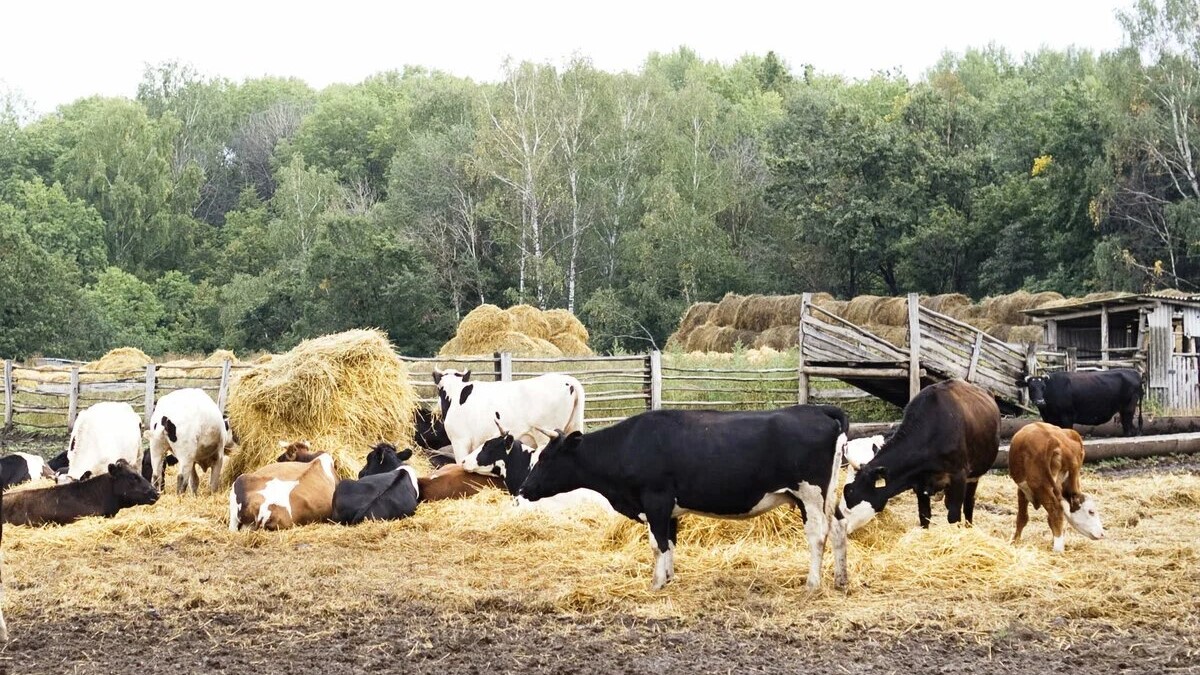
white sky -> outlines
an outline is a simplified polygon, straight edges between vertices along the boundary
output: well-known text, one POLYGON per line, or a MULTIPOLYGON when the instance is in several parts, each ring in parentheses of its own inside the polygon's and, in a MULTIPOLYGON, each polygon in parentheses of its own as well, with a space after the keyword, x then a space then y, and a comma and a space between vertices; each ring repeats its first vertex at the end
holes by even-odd
POLYGON ((707 2, 605 0, 599 2, 515 0, 420 0, 416 2, 341 0, 308 7, 303 2, 204 0, 197 2, 68 1, 12 0, 0 12, 0 86, 17 91, 40 112, 91 94, 133 96, 145 65, 172 59, 191 64, 204 74, 239 79, 264 75, 296 76, 319 88, 334 82, 356 82, 373 73, 416 64, 482 80, 497 80, 504 57, 559 62, 578 51, 604 70, 636 70, 651 51, 669 51, 686 44, 705 58, 729 62, 743 54, 775 51, 796 70, 810 62, 817 70, 859 77, 898 66, 911 77, 918 76, 946 50, 957 51, 994 42, 1019 55, 1043 46, 1062 48, 1072 45, 1103 51, 1120 45, 1123 36, 1113 11, 1132 5, 1133 0, 807 0, 707 2))

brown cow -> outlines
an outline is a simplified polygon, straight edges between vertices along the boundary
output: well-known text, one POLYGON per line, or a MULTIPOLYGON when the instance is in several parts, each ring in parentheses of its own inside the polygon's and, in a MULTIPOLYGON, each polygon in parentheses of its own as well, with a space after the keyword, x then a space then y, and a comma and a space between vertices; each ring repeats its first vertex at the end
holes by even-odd
POLYGON ((323 453, 318 451, 312 451, 309 442, 305 440, 289 442, 285 441, 280 441, 279 446, 285 451, 277 457, 276 462, 307 462, 311 461, 323 453))
POLYGON ((437 469, 427 476, 418 478, 419 500, 423 502, 470 497, 488 487, 505 490, 504 480, 496 476, 484 475, 468 472, 460 464, 450 464, 437 469))
POLYGON ((123 459, 107 466, 107 472, 88 479, 44 488, 9 492, 2 496, 2 517, 8 524, 39 525, 51 523, 68 524, 86 516, 99 516, 112 517, 121 509, 138 505, 154 504, 160 495, 147 480, 123 459))
POLYGON ((890 497, 911 489, 916 493, 920 526, 928 528, 931 518, 931 496, 945 490, 949 523, 956 523, 963 518, 971 524, 978 481, 992 466, 998 453, 1000 413, 996 402, 986 390, 961 380, 948 380, 924 388, 907 405, 900 425, 869 462, 859 468, 853 479, 844 487, 838 526, 845 525, 848 533, 863 525, 883 509, 890 497))
POLYGON ((253 472, 241 475, 235 481, 230 493, 230 530, 251 529, 279 530, 329 519, 332 513, 332 497, 337 482, 331 455, 322 453, 309 462, 280 462, 267 465, 253 472))
POLYGON ((1104 538, 1104 531, 1095 501, 1081 491, 1080 471, 1085 455, 1081 436, 1072 429, 1065 429, 1043 422, 1026 425, 1013 437, 1009 452, 1009 473, 1018 487, 1018 514, 1013 542, 1018 541, 1028 521, 1028 506, 1031 502, 1035 508, 1045 508, 1053 537, 1053 552, 1064 551, 1063 521, 1064 517, 1076 530, 1092 539, 1104 538))

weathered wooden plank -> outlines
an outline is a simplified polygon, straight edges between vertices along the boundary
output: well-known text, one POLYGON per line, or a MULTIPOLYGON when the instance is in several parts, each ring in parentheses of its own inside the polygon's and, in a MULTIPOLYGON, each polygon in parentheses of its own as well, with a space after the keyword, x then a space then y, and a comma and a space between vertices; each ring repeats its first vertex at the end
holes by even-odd
POLYGON ((145 388, 144 401, 144 426, 149 429, 155 403, 156 377, 156 364, 151 363, 146 366, 145 388))
POLYGON ((650 353, 650 387, 649 408, 656 411, 662 407, 662 392, 663 384, 661 351, 655 350, 650 353))
POLYGON ((13 421, 14 388, 13 373, 13 360, 6 359, 4 363, 4 392, 5 398, 4 431, 12 429, 13 421))
POLYGON ((982 350, 982 333, 978 333, 974 342, 970 359, 965 378, 967 382, 972 382, 978 368, 979 360, 982 350))
POLYGON ((814 320, 810 319, 805 321, 803 325, 808 329, 807 337, 835 343, 840 345, 850 354, 857 355, 859 361, 875 360, 884 361, 904 360, 906 354, 893 345, 872 334, 819 323, 814 320))
POLYGON ((802 300, 798 330, 798 400, 798 404, 807 404, 809 396, 809 383, 805 368, 806 358, 805 341, 804 318, 809 311, 811 303, 811 293, 805 292, 802 296, 802 300))
POLYGON ((67 429, 73 429, 78 410, 80 388, 79 383, 79 366, 75 366, 71 368, 67 424, 67 429))

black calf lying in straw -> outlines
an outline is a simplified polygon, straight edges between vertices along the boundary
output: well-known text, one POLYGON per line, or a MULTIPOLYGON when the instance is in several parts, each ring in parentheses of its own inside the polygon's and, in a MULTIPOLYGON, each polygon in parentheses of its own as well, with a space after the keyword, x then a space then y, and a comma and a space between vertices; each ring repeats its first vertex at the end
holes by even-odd
MULTIPOLYGON (((673 559, 679 516, 686 513, 728 518, 754 517, 785 503, 801 507, 811 555, 807 586, 814 589, 820 587, 821 563, 836 500, 836 483, 849 422, 841 409, 833 406, 799 405, 772 411, 734 412, 659 410, 639 414, 610 427, 585 434, 564 435, 541 431, 552 437, 519 492, 531 502, 578 488, 592 489, 604 496, 615 510, 628 517, 648 524, 656 559, 652 588, 660 589, 673 578, 673 559)), ((846 582, 845 528, 834 528, 835 584, 843 588, 846 582)))
POLYGON ((342 480, 336 486, 333 497, 332 519, 340 524, 352 525, 367 520, 392 520, 406 518, 415 513, 419 499, 419 491, 415 470, 403 463, 412 456, 411 449, 398 454, 390 444, 380 444, 369 453, 367 464, 360 473, 358 480, 342 480))
POLYGON ((126 461, 122 460, 108 466, 108 473, 80 481, 44 488, 4 493, 2 500, 3 521, 11 524, 38 525, 50 523, 67 524, 88 516, 112 516, 122 509, 138 505, 155 504, 159 495, 148 480, 132 469, 126 461))

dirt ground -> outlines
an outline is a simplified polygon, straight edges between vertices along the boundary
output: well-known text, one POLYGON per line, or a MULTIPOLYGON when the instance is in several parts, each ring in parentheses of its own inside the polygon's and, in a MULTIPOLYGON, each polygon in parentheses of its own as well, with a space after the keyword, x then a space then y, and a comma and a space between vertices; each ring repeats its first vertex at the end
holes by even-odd
MULTIPOLYGON (((259 611, 225 612, 200 606, 131 604, 127 611, 70 613, 51 606, 28 608, 10 615, 11 642, 0 651, 0 673, 184 673, 199 672, 275 674, 389 672, 450 674, 511 672, 542 673, 782 673, 1200 673, 1200 635, 1142 622, 1137 628, 1117 629, 1104 621, 1075 617, 1036 622, 1040 629, 1017 620, 1002 630, 966 638, 919 624, 900 634, 864 627, 825 639, 812 639, 794 627, 731 615, 728 607, 682 619, 651 618, 613 611, 567 612, 517 599, 489 596, 469 612, 430 602, 404 601, 376 587, 365 590, 367 611, 331 611, 327 605, 310 609, 263 605, 259 611), (298 617, 287 626, 276 613, 298 617)), ((1114 479, 1151 474, 1200 474, 1200 458, 1194 456, 1105 463, 1094 473, 1114 479)), ((57 445, 25 440, 2 449, 55 454, 57 445)), ((1200 597, 1177 611, 1190 617, 1200 613, 1200 597)), ((30 590, 12 577, 5 583, 17 596, 30 590)), ((487 574, 485 554, 465 573, 487 574)), ((324 583, 331 595, 341 591, 332 578, 324 583)), ((284 603, 297 597, 282 593, 276 600, 284 603)), ((820 611, 810 614, 811 621, 822 621, 820 611)))
POLYGON ((902 638, 879 638, 870 634, 816 642, 798 639, 786 632, 737 632, 703 619, 687 624, 619 616, 544 616, 501 611, 481 612, 469 619, 419 606, 397 606, 371 616, 338 617, 323 625, 297 627, 291 631, 264 630, 251 618, 194 611, 176 616, 82 616, 71 622, 33 622, 15 627, 15 638, 0 656, 0 671, 11 673, 156 673, 219 672, 351 674, 361 672, 458 673, 524 672, 529 673, 781 673, 1017 673, 1040 672, 1095 673, 1200 673, 1200 643, 1196 637, 1169 633, 1114 634, 1101 632, 1091 640, 1061 645, 1053 636, 1016 626, 983 644, 958 641, 919 631, 902 638))

